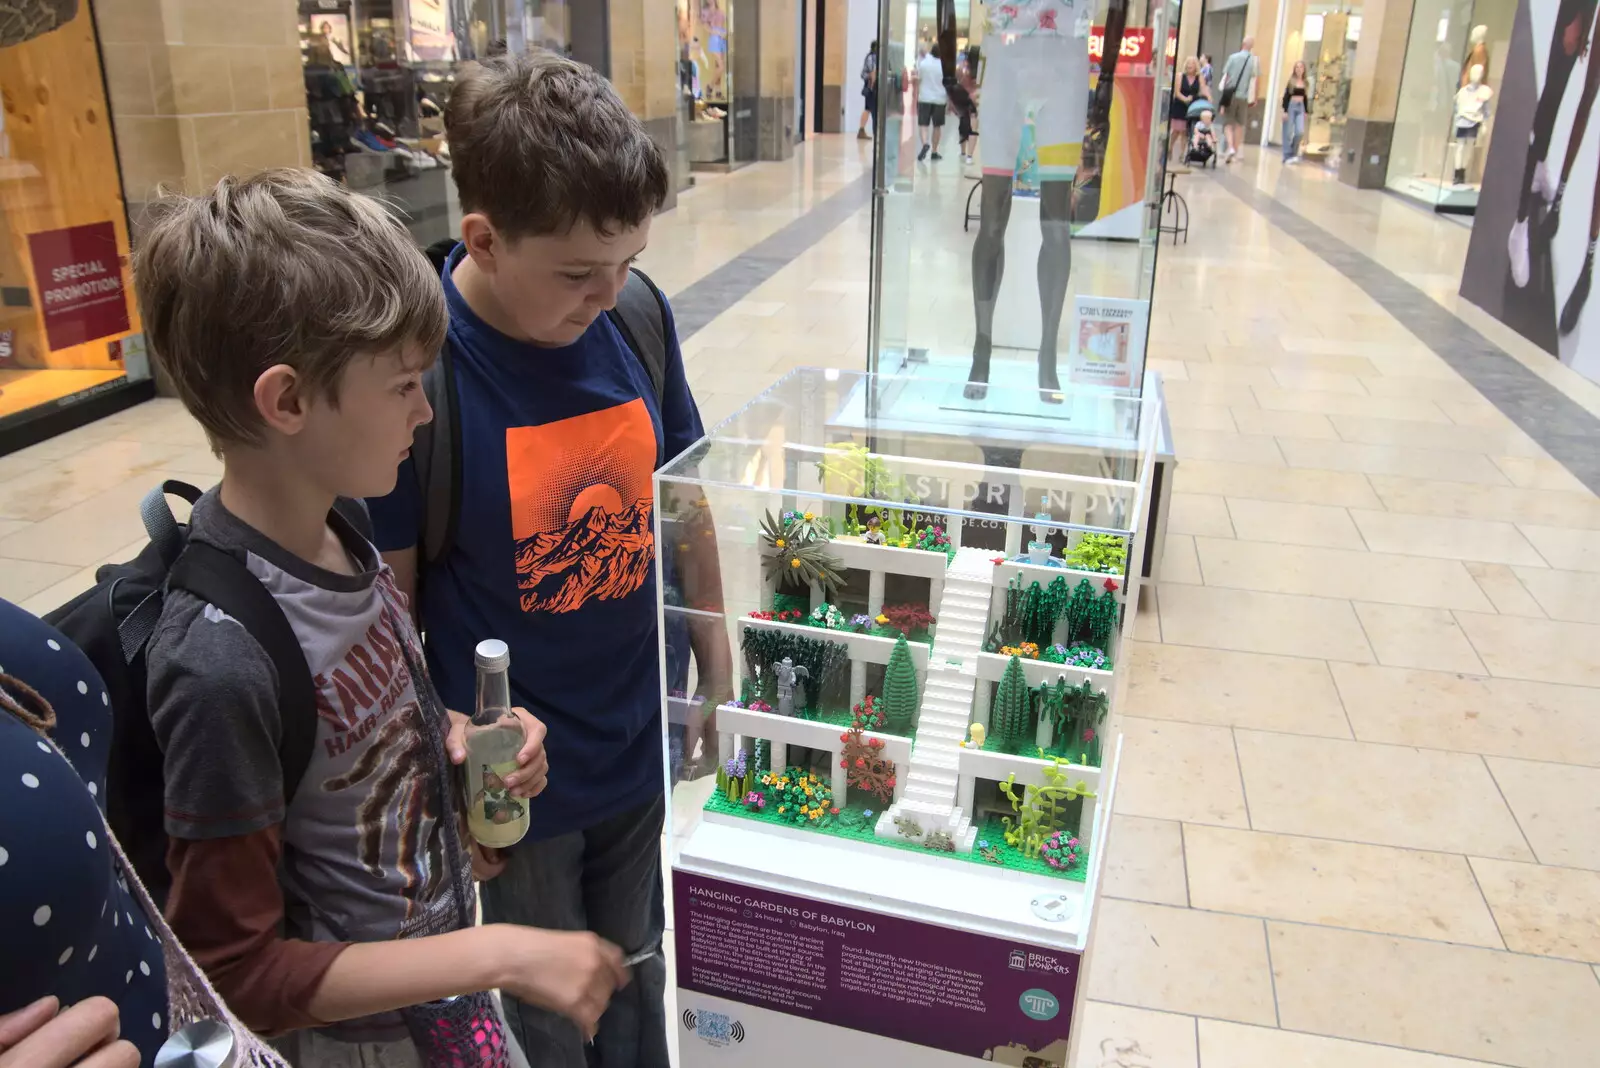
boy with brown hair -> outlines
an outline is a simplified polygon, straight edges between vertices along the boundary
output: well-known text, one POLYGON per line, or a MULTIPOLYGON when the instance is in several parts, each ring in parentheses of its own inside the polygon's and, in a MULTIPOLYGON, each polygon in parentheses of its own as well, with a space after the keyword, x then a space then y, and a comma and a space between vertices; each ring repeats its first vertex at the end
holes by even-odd
MULTIPOLYGON (((459 1038, 463 1018, 476 1020, 494 1053, 484 1063, 505 1063, 506 1050, 487 991, 495 987, 564 1015, 588 1033, 626 976, 618 949, 589 934, 473 926, 471 864, 448 762, 463 759, 463 716, 445 712, 420 664, 421 650, 403 593, 339 500, 388 493, 416 428, 432 416, 419 384, 446 331, 446 312, 437 281, 402 226, 374 202, 347 192, 314 172, 280 169, 242 180, 225 178, 207 195, 165 201, 135 254, 135 275, 150 345, 224 462, 223 480, 193 507, 186 553, 222 551, 240 562, 270 594, 298 640, 313 682, 317 741, 291 798, 280 753, 294 707, 279 708, 283 680, 250 629, 175 582, 148 647, 148 708, 163 755, 171 925, 239 1016, 258 1032, 277 1036, 296 1068, 374 1062, 390 1067, 434 1063, 431 1040, 459 1038)), ((548 769, 538 722, 521 712, 529 739, 509 780, 522 797, 541 792, 548 769)))
MULTIPOLYGON (((434 394, 448 399, 452 442, 446 462, 420 440, 410 463, 429 472, 403 470, 395 493, 370 503, 379 544, 405 590, 415 588, 431 666, 446 702, 466 700, 473 688, 470 655, 475 642, 494 636, 510 643, 512 695, 548 725, 549 789, 530 808, 533 829, 505 855, 507 870, 482 890, 485 919, 598 933, 630 954, 648 954, 601 1021, 592 1052, 571 1023, 522 998, 505 1002, 511 1028, 533 1063, 543 1068, 605 1068, 667 1068, 660 839, 664 810, 652 475, 703 435, 665 297, 631 266, 647 245, 651 219, 667 197, 669 177, 662 154, 604 77, 584 66, 548 53, 498 56, 468 70, 453 89, 445 116, 454 176, 465 217, 443 275, 451 322, 434 394), (453 468, 458 485, 439 493, 440 467, 453 468), (644 330, 629 327, 629 309, 645 308, 644 330)), ((727 691, 729 654, 725 633, 709 626, 673 646, 692 645, 709 708, 727 691)), ((688 670, 685 657, 666 666, 669 680, 688 670)))

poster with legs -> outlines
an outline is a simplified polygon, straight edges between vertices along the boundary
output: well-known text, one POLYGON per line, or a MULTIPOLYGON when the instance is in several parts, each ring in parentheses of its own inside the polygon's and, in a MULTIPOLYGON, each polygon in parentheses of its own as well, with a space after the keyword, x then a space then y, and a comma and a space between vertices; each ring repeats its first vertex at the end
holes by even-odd
POLYGON ((1591 116, 1600 87, 1599 0, 1524 0, 1518 10, 1496 116, 1496 135, 1492 143, 1460 294, 1585 375, 1600 382, 1600 309, 1590 308, 1597 240, 1600 236, 1600 123, 1591 116))

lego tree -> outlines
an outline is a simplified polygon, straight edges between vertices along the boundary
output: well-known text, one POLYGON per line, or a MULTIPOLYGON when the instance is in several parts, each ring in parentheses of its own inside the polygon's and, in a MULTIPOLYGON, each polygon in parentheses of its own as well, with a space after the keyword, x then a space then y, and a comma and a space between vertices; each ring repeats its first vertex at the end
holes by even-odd
POLYGON ((1090 641, 1095 615, 1095 596, 1093 588, 1089 580, 1085 578, 1079 581, 1074 589, 1066 606, 1067 634, 1068 644, 1090 641))
POLYGON ((991 712, 990 733, 1004 750, 1015 752, 1030 740, 1032 693, 1029 687, 1019 657, 1012 655, 998 686, 991 712))
POLYGON ((886 668, 880 704, 883 713, 886 730, 903 735, 910 735, 919 708, 917 676, 905 635, 901 634, 897 639, 886 668))

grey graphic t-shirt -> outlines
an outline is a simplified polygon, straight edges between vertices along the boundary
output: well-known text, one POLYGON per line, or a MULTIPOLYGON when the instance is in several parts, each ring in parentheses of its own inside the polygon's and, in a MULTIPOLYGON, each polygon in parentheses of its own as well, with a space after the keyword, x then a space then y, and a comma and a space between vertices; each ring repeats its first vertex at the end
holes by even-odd
POLYGON ((151 716, 165 755, 167 833, 190 840, 243 835, 282 823, 284 848, 280 877, 285 895, 286 937, 320 941, 373 941, 423 936, 455 929, 460 923, 440 819, 440 775, 402 643, 421 664, 422 651, 402 596, 373 546, 334 517, 357 574, 328 572, 295 557, 228 512, 212 491, 193 508, 190 536, 238 554, 276 599, 300 641, 315 683, 316 743, 306 773, 286 811, 278 746, 281 733, 275 667, 255 639, 234 619, 180 589, 169 596, 149 650, 151 716))

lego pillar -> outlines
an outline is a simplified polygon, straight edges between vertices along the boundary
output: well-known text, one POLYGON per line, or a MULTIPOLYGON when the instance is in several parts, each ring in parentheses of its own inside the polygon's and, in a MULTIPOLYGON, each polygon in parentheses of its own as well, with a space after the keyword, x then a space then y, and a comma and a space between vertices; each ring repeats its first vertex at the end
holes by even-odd
POLYGON ((980 724, 987 730, 989 725, 993 694, 992 683, 981 678, 976 681, 973 722, 980 724))
POLYGON ((852 708, 863 701, 865 694, 865 662, 852 658, 851 665, 850 704, 852 708))
POLYGON ((874 618, 882 611, 884 598, 885 574, 881 571, 873 570, 869 572, 869 582, 867 614, 874 618))

